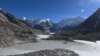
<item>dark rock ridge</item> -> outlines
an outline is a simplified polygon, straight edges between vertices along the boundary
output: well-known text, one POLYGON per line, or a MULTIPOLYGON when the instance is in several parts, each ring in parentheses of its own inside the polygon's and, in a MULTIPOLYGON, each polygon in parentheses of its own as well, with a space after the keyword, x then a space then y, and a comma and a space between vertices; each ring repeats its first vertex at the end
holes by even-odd
POLYGON ((95 11, 97 12, 95 12, 89 17, 80 25, 80 29, 88 30, 92 31, 91 30, 93 31, 94 30, 99 30, 100 28, 100 8, 95 11))
POLYGON ((48 49, 46 50, 42 50, 34 52, 28 53, 17 55, 8 55, 11 56, 80 56, 78 54, 73 51, 62 49, 56 49, 52 50, 48 49))

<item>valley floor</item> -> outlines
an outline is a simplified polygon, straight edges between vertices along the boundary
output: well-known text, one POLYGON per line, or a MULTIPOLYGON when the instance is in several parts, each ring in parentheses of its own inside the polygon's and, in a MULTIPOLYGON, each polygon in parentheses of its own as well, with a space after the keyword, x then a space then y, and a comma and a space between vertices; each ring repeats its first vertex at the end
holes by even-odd
MULTIPOLYGON (((86 41, 76 40, 75 41, 77 42, 67 42, 67 44, 64 44, 64 41, 58 41, 48 40, 50 41, 46 40, 39 40, 39 42, 35 43, 31 43, 19 44, 11 47, 3 48, 5 49, 0 49, 0 55, 5 55, 3 56, 10 55, 21 54, 35 51, 47 49, 52 49, 59 48, 72 50, 79 54, 81 56, 100 56, 100 42, 99 41, 96 43, 86 41)), ((37 38, 40 39, 44 37, 46 38, 49 36, 47 35, 37 35, 41 38, 37 38)))

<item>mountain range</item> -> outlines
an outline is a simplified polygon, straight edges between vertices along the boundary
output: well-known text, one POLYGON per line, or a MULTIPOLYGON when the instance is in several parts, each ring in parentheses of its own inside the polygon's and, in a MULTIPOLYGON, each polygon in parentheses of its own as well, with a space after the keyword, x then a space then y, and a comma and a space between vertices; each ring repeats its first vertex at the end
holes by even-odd
POLYGON ((49 19, 39 19, 31 20, 30 23, 31 21, 31 26, 36 29, 41 30, 45 32, 55 32, 59 30, 71 30, 76 28, 76 26, 77 28, 79 24, 80 25, 85 19, 81 17, 69 17, 71 18, 66 18, 61 20, 61 21, 57 23, 53 22, 49 19))
POLYGON ((69 17, 71 18, 66 18, 61 20, 58 24, 58 28, 62 30, 71 30, 75 29, 83 22, 84 22, 85 19, 81 17, 69 17))

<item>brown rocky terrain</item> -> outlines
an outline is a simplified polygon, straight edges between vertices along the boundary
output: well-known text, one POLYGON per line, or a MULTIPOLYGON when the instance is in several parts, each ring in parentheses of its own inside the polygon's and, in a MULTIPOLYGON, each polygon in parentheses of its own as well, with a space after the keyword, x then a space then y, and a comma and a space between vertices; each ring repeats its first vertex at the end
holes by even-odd
POLYGON ((7 28, 2 28, 1 26, 0 31, 0 48, 6 47, 12 45, 14 45, 14 43, 15 37, 14 39, 15 36, 13 31, 7 28))
POLYGON ((41 32, 39 30, 33 29, 29 26, 25 23, 27 22, 24 22, 20 20, 19 20, 15 17, 9 13, 4 12, 6 11, 0 10, 0 47, 5 47, 15 44, 14 42, 17 40, 20 41, 32 42, 36 41, 36 34, 40 34, 41 32))

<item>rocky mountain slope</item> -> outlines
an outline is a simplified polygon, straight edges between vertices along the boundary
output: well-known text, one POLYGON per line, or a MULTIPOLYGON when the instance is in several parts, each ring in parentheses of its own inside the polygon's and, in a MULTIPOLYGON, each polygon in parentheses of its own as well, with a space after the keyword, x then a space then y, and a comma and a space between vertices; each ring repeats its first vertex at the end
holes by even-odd
POLYGON ((24 41, 29 42, 37 40, 35 38, 37 33, 38 35, 40 32, 40 31, 33 29, 26 24, 27 23, 23 21, 18 19, 11 14, 9 13, 4 12, 6 11, 0 10, 0 41, 1 39, 0 43, 0 47, 4 47, 9 46, 15 44, 15 41, 19 40, 20 41, 24 41))

